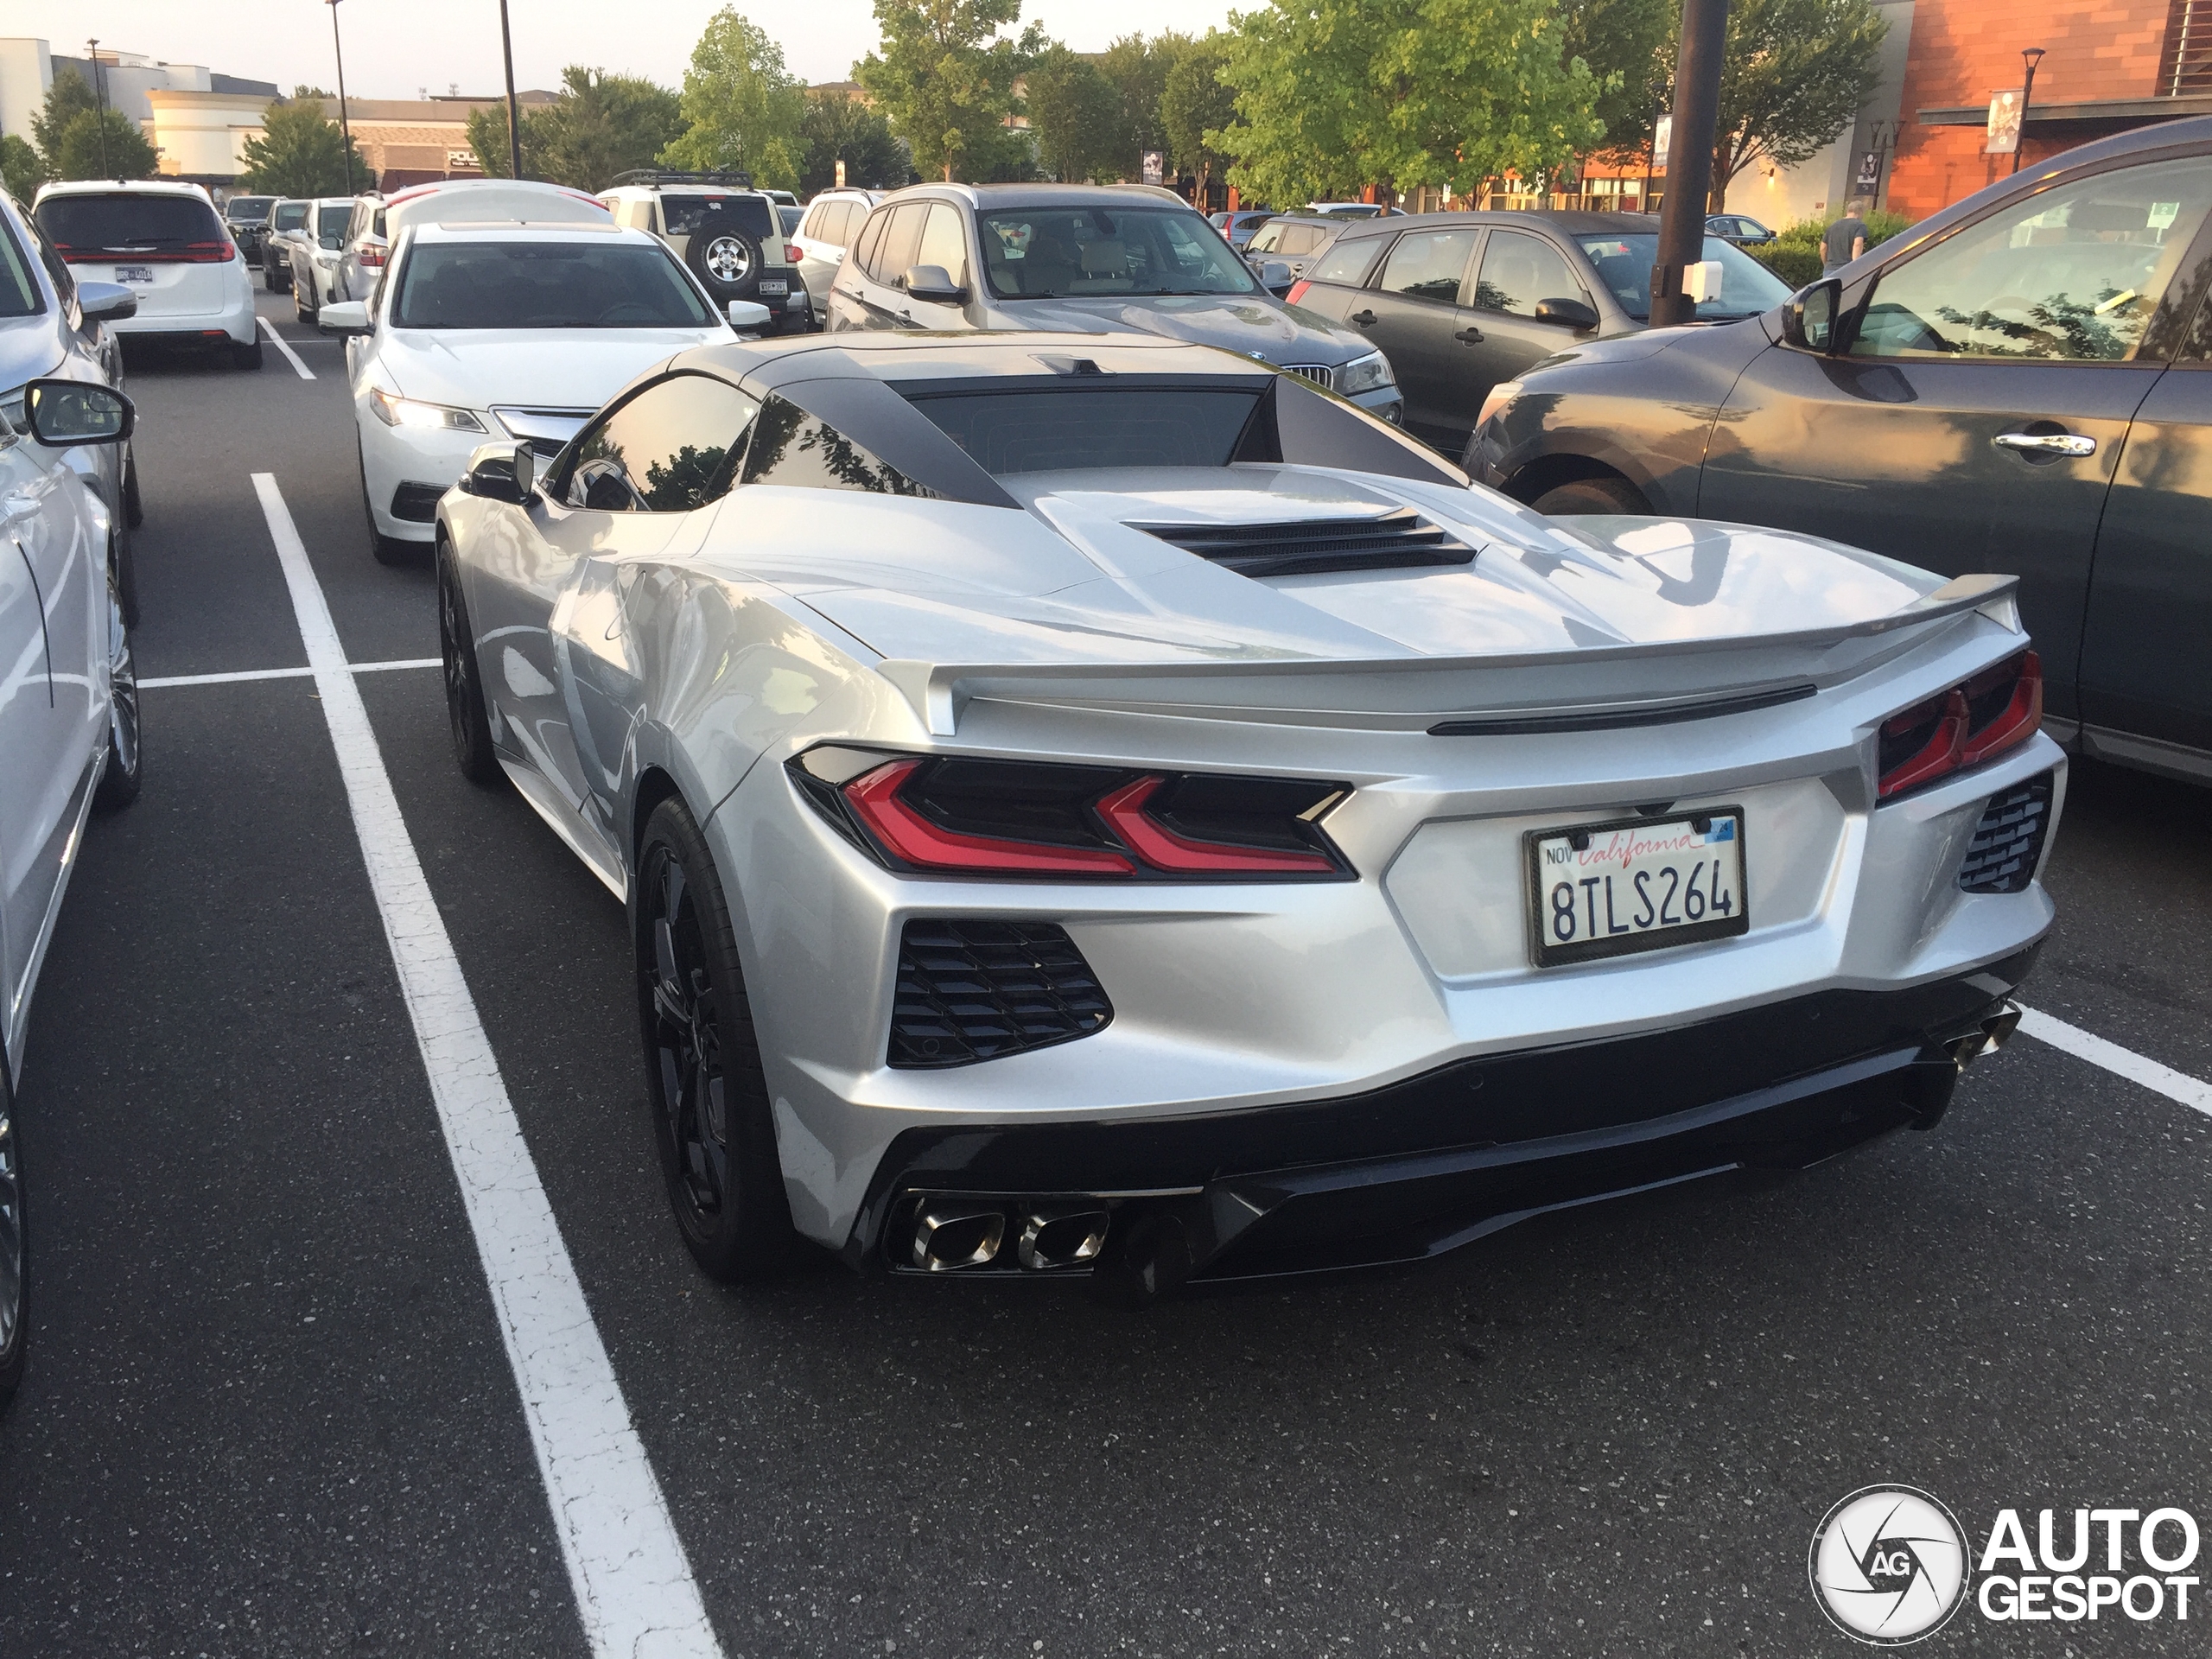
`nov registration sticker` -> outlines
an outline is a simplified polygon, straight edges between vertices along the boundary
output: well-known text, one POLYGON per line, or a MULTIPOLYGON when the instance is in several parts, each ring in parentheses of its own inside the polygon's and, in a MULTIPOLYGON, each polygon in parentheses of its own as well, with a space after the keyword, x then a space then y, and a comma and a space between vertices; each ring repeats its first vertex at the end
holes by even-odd
POLYGON ((1718 807, 1677 817, 1624 820, 1530 832, 1526 836, 1531 939, 1536 965, 1548 967, 1742 934, 1748 930, 1744 817, 1740 807, 1718 807))

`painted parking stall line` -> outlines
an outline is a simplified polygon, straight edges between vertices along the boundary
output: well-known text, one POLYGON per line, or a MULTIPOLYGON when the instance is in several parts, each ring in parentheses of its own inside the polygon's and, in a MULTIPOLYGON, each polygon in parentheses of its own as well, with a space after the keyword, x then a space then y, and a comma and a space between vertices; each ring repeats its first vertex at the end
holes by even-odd
POLYGON ((313 381, 318 377, 315 374, 266 317, 260 317, 259 323, 270 340, 293 367, 301 379, 313 381))
POLYGON ((252 474, 289 592, 337 757, 372 886, 494 1306, 587 1637, 599 1659, 721 1659, 721 1652, 659 1484, 646 1457, 550 1206, 439 910, 426 880, 323 594, 273 474, 252 474))
MULTIPOLYGON (((308 677, 318 671, 312 666, 233 671, 142 678, 137 682, 139 690, 308 677)), ((342 664, 344 671, 357 675, 364 673, 441 668, 441 658, 423 658, 342 664)))
POLYGON ((2018 1032, 2160 1094, 2199 1113, 2212 1116, 2212 1085, 2055 1018, 2031 1009, 2023 1011, 2018 1032))

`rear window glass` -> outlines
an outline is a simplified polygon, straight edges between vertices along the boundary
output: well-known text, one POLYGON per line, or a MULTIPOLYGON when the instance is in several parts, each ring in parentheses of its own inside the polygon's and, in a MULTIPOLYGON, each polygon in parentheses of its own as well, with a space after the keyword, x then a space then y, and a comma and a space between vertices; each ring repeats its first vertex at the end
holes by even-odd
POLYGON ((690 236, 734 226, 760 238, 776 233, 769 202, 757 197, 715 197, 667 194, 661 198, 664 222, 669 235, 690 236))
POLYGON ((51 196, 37 207, 35 215, 59 247, 73 251, 90 250, 181 249, 196 243, 221 242, 226 234, 212 208, 203 201, 183 196, 117 193, 51 196))
POLYGON ((499 241, 417 245, 406 258, 392 315, 395 326, 414 328, 551 328, 701 327, 713 318, 680 269, 662 247, 563 241, 543 243, 499 241))
POLYGON ((1141 467, 1227 466, 1261 394, 1256 389, 1054 388, 1047 390, 914 396, 913 405, 994 476, 1041 471, 1141 467))

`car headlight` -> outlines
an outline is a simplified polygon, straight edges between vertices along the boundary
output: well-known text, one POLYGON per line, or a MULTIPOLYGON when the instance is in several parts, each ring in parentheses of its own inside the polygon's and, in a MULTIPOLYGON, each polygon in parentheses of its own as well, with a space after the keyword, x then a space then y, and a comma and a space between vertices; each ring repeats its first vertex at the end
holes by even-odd
POLYGON ((1516 379, 1495 384, 1480 407, 1475 429, 1478 432, 1494 416, 1503 413, 1517 397, 1522 389, 1522 384, 1516 379))
POLYGON ((1356 359, 1337 370, 1335 390, 1342 396, 1351 397, 1395 385, 1395 375, 1384 354, 1377 350, 1356 359))
POLYGON ((488 430, 476 415, 468 410, 405 398, 373 386, 370 391, 371 410, 386 426, 402 426, 484 433, 488 430))

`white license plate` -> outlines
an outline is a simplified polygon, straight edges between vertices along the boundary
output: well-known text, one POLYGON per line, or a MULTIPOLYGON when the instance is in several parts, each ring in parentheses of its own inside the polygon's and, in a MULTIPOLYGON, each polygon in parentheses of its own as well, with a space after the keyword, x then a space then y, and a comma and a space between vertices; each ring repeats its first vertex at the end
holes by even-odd
POLYGON ((1748 930, 1744 821, 1741 808, 1722 807, 1676 817, 1624 820, 1527 833, 1531 938, 1536 965, 1548 967, 1743 934, 1748 930))
POLYGON ((784 279, 762 279, 759 284, 759 291, 765 296, 780 296, 787 294, 787 281, 784 279))
POLYGON ((150 284, 155 281, 152 267, 143 265, 118 265, 115 269, 115 277, 118 283, 150 284))

